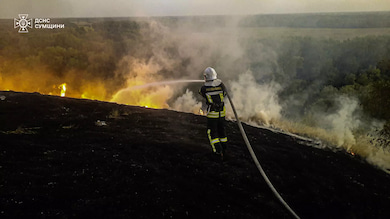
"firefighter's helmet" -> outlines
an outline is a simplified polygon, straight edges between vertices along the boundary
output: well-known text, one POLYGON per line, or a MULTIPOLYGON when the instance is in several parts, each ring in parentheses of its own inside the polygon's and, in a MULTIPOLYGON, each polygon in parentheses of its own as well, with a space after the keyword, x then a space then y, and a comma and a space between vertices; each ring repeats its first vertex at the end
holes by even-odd
POLYGON ((210 67, 207 67, 204 72, 204 75, 205 81, 211 81, 217 79, 217 74, 214 68, 210 67))

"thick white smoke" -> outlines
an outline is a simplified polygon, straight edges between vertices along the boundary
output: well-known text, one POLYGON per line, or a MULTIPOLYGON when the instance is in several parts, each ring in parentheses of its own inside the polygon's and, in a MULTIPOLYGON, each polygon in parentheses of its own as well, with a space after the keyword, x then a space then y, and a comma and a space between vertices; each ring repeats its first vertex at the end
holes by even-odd
POLYGON ((127 69, 128 73, 127 84, 127 88, 122 89, 117 92, 113 97, 111 101, 123 104, 136 105, 158 108, 168 108, 167 100, 172 97, 173 93, 172 89, 168 86, 164 86, 154 87, 148 89, 138 90, 134 90, 128 89, 134 86, 142 85, 148 83, 157 81, 163 79, 157 73, 162 69, 162 65, 158 63, 159 60, 152 59, 148 61, 144 60, 140 60, 130 56, 128 57, 124 57, 122 61, 126 63, 122 68, 127 69))
MULTIPOLYGON (((175 84, 155 87, 150 89, 145 89, 141 91, 136 91, 129 89, 133 86, 160 81, 188 79, 203 79, 203 70, 208 66, 212 66, 218 70, 220 78, 227 80, 238 76, 237 72, 245 72, 247 68, 240 60, 244 53, 242 46, 240 44, 238 34, 235 27, 238 21, 235 17, 228 21, 224 21, 225 28, 219 28, 215 29, 204 26, 200 27, 195 25, 191 19, 180 21, 175 27, 163 25, 162 23, 153 19, 142 21, 147 23, 147 28, 142 28, 141 33, 144 40, 144 44, 148 47, 149 51, 136 51, 136 54, 130 54, 121 60, 122 63, 117 71, 122 75, 127 75, 127 86, 115 94, 111 101, 128 104, 139 105, 147 105, 148 99, 152 96, 160 94, 159 101, 154 107, 161 108, 170 108, 176 110, 190 112, 199 112, 201 97, 194 90, 183 93, 188 84, 175 84)), ((148 107, 154 105, 149 103, 148 107)))
POLYGON ((387 150, 381 147, 374 142, 376 137, 376 131, 383 129, 384 122, 369 118, 369 120, 365 119, 359 104, 359 102, 356 98, 344 96, 338 96, 336 100, 338 107, 337 111, 335 113, 318 115, 319 127, 324 128, 332 139, 330 140, 337 146, 343 148, 353 154, 358 154, 366 158, 368 162, 378 166, 388 171, 390 170, 390 151, 387 150))
POLYGON ((354 98, 349 98, 344 96, 340 96, 336 101, 339 106, 339 108, 335 113, 319 117, 320 121, 319 123, 321 124, 335 136, 337 141, 337 145, 339 146, 346 145, 348 150, 352 145, 356 144, 356 140, 353 131, 357 129, 361 124, 360 118, 362 118, 356 114, 359 114, 358 109, 358 100, 354 98))
POLYGON ((202 106, 202 104, 195 99, 194 96, 193 92, 187 89, 186 90, 185 94, 184 94, 176 99, 171 107, 173 109, 178 111, 194 113, 194 114, 198 114, 199 112, 199 110, 202 106))
MULTIPOLYGON (((332 100, 335 104, 334 110, 328 111, 319 109, 312 113, 312 124, 297 124, 286 120, 283 116, 285 112, 303 109, 302 99, 307 99, 308 95, 303 94, 287 100, 282 104, 278 96, 283 90, 283 86, 275 82, 275 76, 281 68, 277 64, 278 56, 271 45, 267 45, 255 40, 235 26, 238 20, 225 21, 224 28, 211 28, 206 25, 201 27, 194 25, 190 19, 166 26, 156 20, 149 20, 147 27, 142 29, 144 43, 151 49, 147 51, 136 51, 136 53, 150 53, 146 55, 130 54, 122 60, 126 64, 117 71, 127 72, 128 86, 114 95, 113 101, 160 108, 168 108, 179 111, 198 113, 203 100, 197 91, 202 84, 172 84, 134 91, 127 88, 148 83, 171 80, 192 79, 202 79, 203 70, 208 66, 212 66, 217 70, 218 76, 224 82, 228 89, 241 119, 245 122, 249 122, 259 125, 271 126, 284 130, 323 140, 325 145, 331 145, 342 148, 352 153, 358 153, 369 161, 385 169, 390 167, 390 158, 369 142, 366 134, 374 129, 380 129, 383 124, 368 118, 364 119, 358 100, 352 97, 342 96, 332 100), (261 63, 254 67, 250 63, 261 63)), ((227 100, 227 117, 234 117, 227 100)))
POLYGON ((248 71, 239 75, 238 81, 232 81, 229 83, 233 97, 232 100, 239 114, 240 119, 248 122, 252 121, 263 124, 268 125, 274 120, 278 120, 281 116, 280 111, 281 113, 282 108, 278 102, 277 92, 280 91, 281 87, 278 83, 261 84, 257 83, 254 77, 252 72, 248 70, 248 71))

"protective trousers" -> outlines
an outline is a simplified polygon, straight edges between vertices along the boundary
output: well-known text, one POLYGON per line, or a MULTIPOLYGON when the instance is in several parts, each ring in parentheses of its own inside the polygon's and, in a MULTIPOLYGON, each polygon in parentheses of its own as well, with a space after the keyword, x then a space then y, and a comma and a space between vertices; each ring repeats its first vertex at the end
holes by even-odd
POLYGON ((225 117, 220 117, 218 118, 207 118, 207 132, 210 143, 213 153, 221 154, 225 153, 225 151, 227 147, 227 139, 225 130, 225 126, 226 120, 225 122, 225 117))

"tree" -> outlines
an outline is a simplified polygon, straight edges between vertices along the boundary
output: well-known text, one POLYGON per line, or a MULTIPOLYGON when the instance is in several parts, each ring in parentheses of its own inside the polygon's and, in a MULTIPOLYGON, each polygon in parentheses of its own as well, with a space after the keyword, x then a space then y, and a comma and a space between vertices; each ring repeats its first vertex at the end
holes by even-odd
POLYGON ((365 100, 364 105, 365 109, 372 115, 380 119, 390 120, 390 81, 388 80, 382 80, 371 84, 369 94, 367 99, 365 100))
POLYGON ((377 67, 380 71, 381 75, 386 79, 390 79, 390 59, 384 59, 380 61, 379 61, 377 65, 377 67))

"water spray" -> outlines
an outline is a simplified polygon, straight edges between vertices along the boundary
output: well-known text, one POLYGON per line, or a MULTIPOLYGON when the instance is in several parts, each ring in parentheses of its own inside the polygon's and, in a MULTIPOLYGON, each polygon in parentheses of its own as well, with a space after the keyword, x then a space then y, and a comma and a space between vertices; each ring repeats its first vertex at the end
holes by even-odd
POLYGON ((124 90, 129 90, 127 91, 142 89, 150 87, 162 85, 166 85, 180 83, 189 83, 204 82, 204 80, 191 80, 183 79, 181 80, 166 81, 156 82, 148 83, 143 85, 133 86, 126 89, 124 90))

